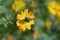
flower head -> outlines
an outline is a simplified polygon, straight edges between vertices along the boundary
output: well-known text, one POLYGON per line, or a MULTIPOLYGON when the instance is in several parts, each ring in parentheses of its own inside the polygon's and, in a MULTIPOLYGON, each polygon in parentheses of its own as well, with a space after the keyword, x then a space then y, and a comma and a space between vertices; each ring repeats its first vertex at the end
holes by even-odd
POLYGON ((37 30, 33 32, 33 36, 36 40, 38 38, 39 34, 39 32, 37 30))
POLYGON ((13 40, 13 38, 10 34, 6 39, 7 40, 13 40))
POLYGON ((46 28, 50 29, 52 24, 52 22, 48 20, 46 20, 45 24, 46 28))
POLYGON ((30 5, 31 7, 35 9, 36 7, 37 9, 38 3, 33 1, 32 2, 30 5))
POLYGON ((60 20, 60 3, 58 3, 55 1, 51 2, 48 4, 48 9, 51 14, 57 17, 55 18, 58 20, 60 20))
POLYGON ((17 12, 18 11, 26 7, 24 6, 26 5, 22 0, 15 0, 13 4, 12 5, 12 9, 17 12))
POLYGON ((33 12, 28 12, 28 9, 25 9, 24 12, 22 10, 20 14, 17 14, 17 22, 16 23, 18 27, 21 31, 26 31, 26 29, 30 30, 31 29, 31 25, 35 24, 34 23, 34 19, 33 21, 34 17, 35 17, 33 12))

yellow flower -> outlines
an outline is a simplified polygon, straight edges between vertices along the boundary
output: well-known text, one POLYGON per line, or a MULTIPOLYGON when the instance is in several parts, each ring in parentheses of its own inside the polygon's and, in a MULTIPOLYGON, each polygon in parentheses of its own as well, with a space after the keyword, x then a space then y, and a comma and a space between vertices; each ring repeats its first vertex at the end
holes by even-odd
POLYGON ((32 8, 36 8, 38 5, 38 3, 33 1, 32 2, 30 5, 32 8))
POLYGON ((24 12, 22 10, 20 14, 17 14, 17 22, 16 23, 19 29, 19 30, 24 31, 26 31, 26 29, 30 30, 31 29, 31 25, 35 24, 34 23, 34 19, 33 21, 34 17, 35 17, 33 12, 28 12, 28 9, 25 9, 24 12))
POLYGON ((56 15, 56 13, 55 9, 56 5, 55 6, 56 2, 54 1, 48 4, 48 8, 49 12, 53 15, 56 15))
POLYGON ((6 39, 7 40, 13 40, 13 38, 10 34, 6 39))
POLYGON ((39 32, 38 31, 34 31, 33 34, 33 38, 37 39, 39 35, 39 32))
POLYGON ((26 7, 24 6, 26 5, 22 0, 15 0, 13 4, 12 5, 12 9, 17 12, 18 11, 26 7))
POLYGON ((50 29, 52 24, 52 22, 48 20, 46 20, 45 24, 46 28, 50 29))
POLYGON ((51 14, 57 17, 55 18, 59 20, 60 20, 60 3, 58 3, 55 1, 48 3, 48 9, 51 14))

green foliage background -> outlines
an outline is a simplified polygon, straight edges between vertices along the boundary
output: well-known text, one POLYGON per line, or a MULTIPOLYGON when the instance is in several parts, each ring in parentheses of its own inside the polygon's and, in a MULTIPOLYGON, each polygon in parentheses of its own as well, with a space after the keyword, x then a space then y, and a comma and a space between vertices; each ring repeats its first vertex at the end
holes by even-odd
MULTIPOLYGON (((5 40, 5 39, 8 35, 12 35, 14 39, 15 40, 36 40, 36 39, 34 39, 32 35, 35 30, 38 30, 39 34, 39 37, 37 39, 38 40, 60 40, 60 30, 58 28, 58 24, 60 28, 60 23, 59 25, 60 22, 58 23, 55 22, 55 17, 49 14, 47 7, 47 4, 52 1, 54 0, 35 0, 33 1, 38 2, 38 6, 39 7, 35 8, 34 13, 35 11, 35 23, 33 27, 32 26, 32 30, 28 31, 28 30, 25 32, 23 32, 19 31, 19 30, 16 25, 16 15, 17 13, 12 10, 11 6, 14 0, 0 0, 0 40, 5 40), (52 21, 53 24, 52 25, 51 29, 48 30, 45 26, 45 23, 46 19, 50 19, 48 20, 52 21)), ((33 10, 32 9, 29 5, 30 2, 31 4, 31 0, 24 0, 26 4, 26 6, 29 10, 33 10)), ((60 3, 59 0, 56 1, 60 3)))

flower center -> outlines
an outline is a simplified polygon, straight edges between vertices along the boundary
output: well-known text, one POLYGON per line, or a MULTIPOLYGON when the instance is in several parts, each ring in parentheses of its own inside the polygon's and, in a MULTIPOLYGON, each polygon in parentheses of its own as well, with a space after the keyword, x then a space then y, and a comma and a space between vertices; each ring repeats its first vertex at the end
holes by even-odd
POLYGON ((26 17, 24 20, 24 21, 28 22, 32 19, 27 17, 26 17))

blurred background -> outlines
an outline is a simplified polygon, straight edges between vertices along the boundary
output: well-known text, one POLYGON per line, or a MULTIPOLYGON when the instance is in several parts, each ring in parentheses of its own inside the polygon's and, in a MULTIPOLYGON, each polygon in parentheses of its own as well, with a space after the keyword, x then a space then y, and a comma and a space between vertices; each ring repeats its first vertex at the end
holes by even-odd
POLYGON ((0 40, 60 40, 60 0, 0 0, 0 40), (28 30, 27 27, 25 31, 21 31, 21 28, 18 27, 16 23, 17 21, 17 14, 21 13, 22 10, 24 12, 25 9, 28 9, 28 12, 33 11, 34 13, 35 18, 33 19, 34 21, 34 25, 30 26, 31 28, 32 29, 28 30))

